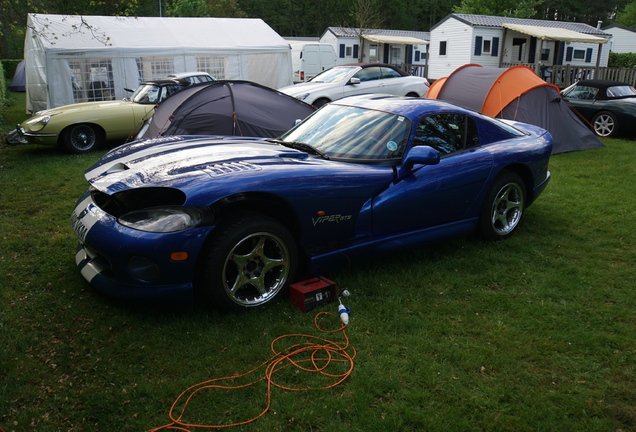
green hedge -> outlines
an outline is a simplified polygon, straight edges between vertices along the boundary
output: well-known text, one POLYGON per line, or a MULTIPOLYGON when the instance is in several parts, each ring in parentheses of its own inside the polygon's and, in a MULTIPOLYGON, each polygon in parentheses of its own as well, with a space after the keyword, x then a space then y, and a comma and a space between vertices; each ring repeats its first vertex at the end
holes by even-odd
POLYGON ((623 68, 631 68, 636 67, 636 53, 616 53, 610 52, 609 54, 608 67, 623 68))
POLYGON ((1 61, 0 61, 1 62, 4 69, 3 77, 5 78, 8 83, 10 83, 13 78, 16 69, 21 60, 19 59, 6 59, 1 61))
POLYGON ((3 62, 0 62, 0 126, 3 124, 4 112, 7 105, 6 94, 6 90, 8 85, 5 76, 4 71, 3 62))

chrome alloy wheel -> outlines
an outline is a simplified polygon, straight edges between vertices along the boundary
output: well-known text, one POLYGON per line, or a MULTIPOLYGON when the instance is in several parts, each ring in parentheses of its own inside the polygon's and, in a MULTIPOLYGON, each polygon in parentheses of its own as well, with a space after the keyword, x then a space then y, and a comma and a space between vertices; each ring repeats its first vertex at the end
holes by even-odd
POLYGON ((616 127, 616 121, 613 115, 608 112, 603 112, 605 113, 600 113, 594 117, 593 122, 593 126, 594 130, 598 136, 609 137, 613 135, 615 131, 616 127))
POLYGON ((491 222, 493 230, 499 235, 504 236, 512 232, 520 222, 523 213, 524 203, 524 194, 519 184, 512 182, 504 185, 498 192, 492 206, 491 217, 491 222))
POLYGON ((277 295, 284 287, 288 279, 291 263, 290 252, 286 244, 280 237, 268 232, 257 232, 248 235, 238 242, 231 250, 225 260, 222 271, 222 279, 227 296, 234 302, 243 307, 257 306, 267 302, 277 295))

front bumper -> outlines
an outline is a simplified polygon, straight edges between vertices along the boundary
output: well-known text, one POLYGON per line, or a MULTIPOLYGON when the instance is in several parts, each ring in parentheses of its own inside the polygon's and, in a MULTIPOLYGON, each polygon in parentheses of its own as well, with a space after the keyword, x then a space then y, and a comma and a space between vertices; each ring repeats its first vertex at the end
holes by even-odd
POLYGON ((39 133, 29 132, 20 126, 19 125, 16 129, 17 134, 23 139, 30 143, 37 144, 56 145, 58 140, 58 134, 54 133, 39 133))
POLYGON ((128 228, 118 223, 116 218, 100 209, 92 199, 90 194, 87 190, 79 199, 71 216, 71 225, 79 240, 75 256, 76 264, 82 275, 93 287, 109 296, 121 299, 160 302, 192 302, 194 294, 194 281, 199 253, 212 227, 197 227, 174 233, 149 233, 128 228), (171 259, 172 252, 186 252, 188 259, 177 261, 171 259))

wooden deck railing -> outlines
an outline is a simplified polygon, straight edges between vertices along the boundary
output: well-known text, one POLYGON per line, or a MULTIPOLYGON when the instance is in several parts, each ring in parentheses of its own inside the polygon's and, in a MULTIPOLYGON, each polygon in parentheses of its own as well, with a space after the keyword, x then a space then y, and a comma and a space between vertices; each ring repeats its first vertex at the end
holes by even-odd
MULTIPOLYGON (((502 63, 501 68, 507 68, 521 64, 534 70, 536 74, 547 82, 555 84, 558 88, 564 88, 582 79, 600 79, 622 81, 636 87, 636 68, 585 67, 568 65, 558 65, 546 67, 538 64, 508 63, 502 63)), ((405 64, 401 68, 415 76, 427 77, 428 73, 428 66, 405 64)))
MULTIPOLYGON (((523 64, 534 70, 537 75, 546 81, 556 85, 557 87, 564 88, 583 79, 599 79, 612 80, 624 82, 633 86, 636 85, 636 68, 619 68, 597 67, 587 67, 567 65, 558 65, 547 67, 535 64, 523 64)), ((506 68, 517 65, 512 63, 502 63, 501 67, 506 68)))

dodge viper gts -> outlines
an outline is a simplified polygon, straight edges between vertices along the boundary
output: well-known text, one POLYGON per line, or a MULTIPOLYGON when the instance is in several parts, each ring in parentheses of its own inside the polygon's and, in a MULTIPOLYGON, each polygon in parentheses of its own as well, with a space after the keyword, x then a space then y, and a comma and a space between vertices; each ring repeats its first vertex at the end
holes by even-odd
POLYGON ((548 167, 553 137, 540 127, 514 122, 504 122, 440 101, 415 98, 372 95, 348 97, 324 106, 278 139, 200 136, 174 136, 135 141, 112 150, 84 173, 90 185, 78 200, 70 220, 79 241, 75 259, 83 277, 99 290, 120 298, 155 299, 196 298, 199 294, 220 308, 245 309, 266 304, 284 292, 289 283, 304 277, 319 275, 363 259, 474 232, 489 240, 505 239, 517 229, 525 211, 546 187, 551 176, 548 167))

